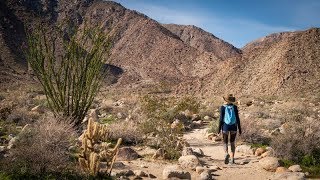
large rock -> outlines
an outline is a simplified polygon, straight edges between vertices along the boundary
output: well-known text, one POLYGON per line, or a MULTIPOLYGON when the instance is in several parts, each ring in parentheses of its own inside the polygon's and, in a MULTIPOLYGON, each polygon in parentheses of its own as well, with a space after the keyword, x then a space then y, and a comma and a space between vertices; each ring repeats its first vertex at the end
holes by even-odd
POLYGON ((301 172, 302 171, 302 167, 301 169, 300 165, 293 165, 288 168, 288 169, 292 171, 293 172, 301 172))
POLYGON ((194 169, 201 164, 200 163, 200 162, 198 158, 194 155, 189 155, 185 156, 181 156, 178 160, 179 163, 182 168, 187 168, 194 169))
POLYGON ((172 166, 168 166, 164 168, 163 173, 163 179, 168 179, 172 178, 172 179, 176 178, 181 179, 191 179, 191 174, 187 171, 184 170, 177 165, 170 165, 172 166))
POLYGON ((272 172, 276 171, 276 169, 280 166, 279 159, 274 157, 264 157, 266 158, 262 158, 259 162, 259 163, 262 167, 264 169, 268 171, 274 171, 272 172))
POLYGON ((139 158, 140 156, 136 151, 129 147, 124 147, 120 148, 117 156, 117 160, 122 161, 131 161, 139 158))
POLYGON ((267 151, 260 155, 262 156, 260 156, 261 158, 273 156, 274 152, 273 154, 273 151, 269 150, 270 151, 267 151))
POLYGON ((254 150, 252 149, 250 145, 241 145, 236 147, 236 152, 242 153, 250 155, 253 155, 254 154, 254 150))
POLYGON ((305 174, 300 172, 286 172, 284 173, 278 173, 274 175, 272 179, 275 180, 304 180, 305 178, 305 174))

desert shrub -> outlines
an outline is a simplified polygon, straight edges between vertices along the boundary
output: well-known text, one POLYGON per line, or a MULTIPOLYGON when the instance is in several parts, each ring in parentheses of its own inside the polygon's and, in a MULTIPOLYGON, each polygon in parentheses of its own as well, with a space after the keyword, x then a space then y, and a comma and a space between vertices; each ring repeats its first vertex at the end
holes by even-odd
POLYGON ((241 119, 241 123, 242 133, 239 139, 245 142, 256 144, 268 145, 270 142, 270 138, 264 136, 262 130, 257 124, 254 120, 250 119, 241 119))
POLYGON ((44 119, 39 120, 33 124, 22 131, 17 137, 16 147, 11 150, 11 156, 7 159, 6 170, 13 174, 19 174, 40 175, 50 173, 60 172, 65 172, 66 168, 70 168, 70 162, 68 150, 69 146, 73 143, 76 137, 76 133, 74 129, 72 124, 67 120, 63 119, 49 117, 44 119))
POLYGON ((176 113, 177 112, 188 110, 192 113, 195 114, 199 113, 200 107, 200 103, 196 98, 192 97, 182 97, 184 98, 180 99, 174 109, 175 109, 176 113))
POLYGON ((109 124, 107 128, 108 130, 108 139, 113 140, 111 141, 115 142, 120 138, 122 138, 122 142, 126 144, 136 144, 143 141, 143 135, 139 127, 135 122, 131 121, 116 121, 116 122, 109 124))
POLYGON ((281 157, 281 158, 293 161, 307 167, 310 166, 320 166, 320 134, 319 130, 320 128, 319 124, 316 119, 310 119, 303 122, 297 122, 291 121, 286 123, 285 134, 280 134, 273 138, 271 144, 277 156, 281 157))
POLYGON ((218 129, 219 125, 219 119, 213 119, 213 120, 209 122, 209 124, 207 132, 210 133, 216 133, 218 129))
POLYGON ((49 27, 52 29, 36 28, 27 36, 28 48, 26 52, 26 58, 35 75, 41 84, 48 101, 49 107, 57 114, 61 114, 72 118, 76 126, 80 125, 92 103, 95 96, 100 87, 102 78, 102 70, 110 48, 110 41, 107 35, 100 29, 83 26, 78 31, 71 34, 62 34, 68 32, 62 32, 59 28, 49 27))
POLYGON ((143 133, 147 135, 152 134, 156 136, 158 141, 156 148, 163 148, 165 152, 168 159, 176 159, 180 156, 180 152, 177 148, 177 143, 181 139, 179 138, 182 134, 182 128, 171 128, 171 123, 173 122, 174 118, 179 112, 174 110, 185 110, 186 105, 183 102, 181 105, 175 106, 170 99, 153 96, 144 96, 141 100, 141 104, 142 116, 144 116, 140 124, 140 128, 143 133))

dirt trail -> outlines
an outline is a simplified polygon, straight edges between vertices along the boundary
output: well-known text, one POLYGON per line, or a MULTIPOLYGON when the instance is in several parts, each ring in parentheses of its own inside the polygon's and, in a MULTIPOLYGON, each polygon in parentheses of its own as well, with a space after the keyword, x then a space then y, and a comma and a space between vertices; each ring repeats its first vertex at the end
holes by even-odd
MULTIPOLYGON (((206 128, 201 129, 195 129, 191 132, 185 134, 184 137, 190 145, 192 147, 196 147, 201 149, 204 153, 204 157, 199 158, 205 166, 216 165, 222 169, 214 172, 212 178, 220 180, 234 179, 238 180, 261 179, 269 179, 274 173, 263 170, 258 164, 258 160, 256 156, 245 155, 238 153, 235 154, 235 165, 224 165, 224 152, 222 142, 216 143, 218 142, 213 142, 205 138, 206 128), (240 165, 240 162, 247 162, 243 165, 240 165)), ((197 179, 197 177, 194 178, 197 179)))

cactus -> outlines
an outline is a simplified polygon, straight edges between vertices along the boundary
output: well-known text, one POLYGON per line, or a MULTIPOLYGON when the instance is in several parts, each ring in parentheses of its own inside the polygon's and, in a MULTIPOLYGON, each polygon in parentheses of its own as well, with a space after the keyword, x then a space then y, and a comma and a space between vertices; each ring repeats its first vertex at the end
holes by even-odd
POLYGON ((93 176, 97 176, 100 171, 100 162, 106 162, 107 166, 107 171, 106 169, 107 176, 111 174, 113 164, 115 160, 120 145, 122 140, 120 137, 115 147, 111 149, 111 143, 102 142, 106 139, 107 131, 106 125, 103 125, 97 122, 94 122, 94 119, 90 117, 88 121, 87 129, 84 132, 82 136, 82 142, 81 151, 79 155, 79 159, 78 159, 80 167, 84 170, 88 172, 93 176))

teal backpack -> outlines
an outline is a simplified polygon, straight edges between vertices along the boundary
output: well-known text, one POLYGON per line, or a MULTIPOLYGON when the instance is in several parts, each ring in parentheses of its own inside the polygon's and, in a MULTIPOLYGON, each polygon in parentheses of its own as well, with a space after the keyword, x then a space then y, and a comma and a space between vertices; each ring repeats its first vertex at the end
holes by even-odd
POLYGON ((225 123, 228 125, 232 125, 236 123, 236 118, 235 114, 234 107, 233 105, 224 105, 225 109, 224 122, 225 123))

